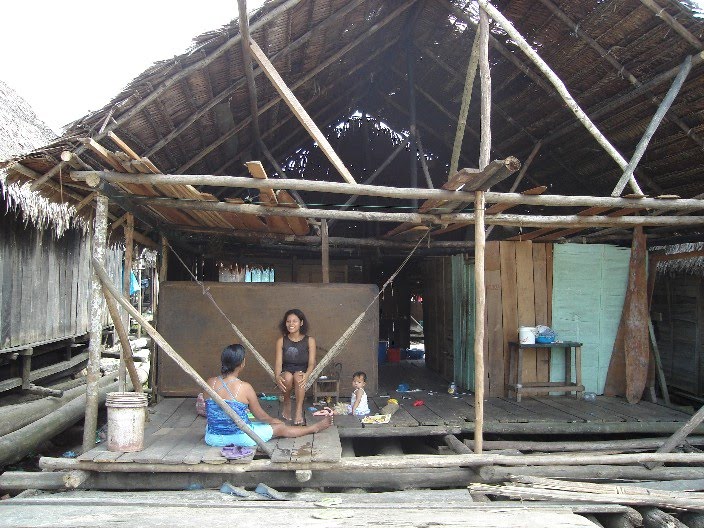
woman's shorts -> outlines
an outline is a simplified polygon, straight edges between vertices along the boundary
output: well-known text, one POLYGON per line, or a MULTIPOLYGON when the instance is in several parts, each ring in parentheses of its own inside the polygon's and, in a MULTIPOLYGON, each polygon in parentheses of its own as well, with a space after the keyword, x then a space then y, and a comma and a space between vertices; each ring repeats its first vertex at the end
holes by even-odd
MULTIPOLYGON (((253 440, 244 432, 228 435, 210 433, 206 425, 205 442, 209 446, 222 447, 232 445, 244 447, 253 447, 258 444, 253 440)), ((265 442, 271 439, 273 435, 273 430, 270 424, 259 422, 253 422, 250 426, 255 433, 265 442)))
POLYGON ((283 364, 282 369, 282 371, 289 372, 293 374, 297 372, 306 372, 308 367, 308 364, 283 364))

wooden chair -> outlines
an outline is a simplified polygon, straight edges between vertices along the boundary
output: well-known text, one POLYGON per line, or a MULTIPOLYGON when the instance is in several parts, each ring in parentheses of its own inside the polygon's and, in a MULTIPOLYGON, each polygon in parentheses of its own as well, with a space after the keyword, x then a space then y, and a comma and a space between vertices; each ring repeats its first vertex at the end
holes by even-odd
POLYGON ((327 367, 319 378, 315 380, 313 387, 314 401, 317 402, 322 397, 327 399, 334 397, 336 404, 339 400, 340 378, 342 367, 341 363, 336 363, 327 367))

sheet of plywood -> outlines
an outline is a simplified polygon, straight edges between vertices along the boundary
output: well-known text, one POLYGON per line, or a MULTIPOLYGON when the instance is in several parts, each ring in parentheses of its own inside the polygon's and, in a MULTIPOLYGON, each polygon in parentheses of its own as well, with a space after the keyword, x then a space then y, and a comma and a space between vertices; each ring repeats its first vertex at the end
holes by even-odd
MULTIPOLYGON (((535 292, 533 266, 532 244, 530 241, 516 242, 516 270, 517 274, 516 281, 518 316, 518 327, 525 326, 532 327, 536 325, 535 310, 535 292)), ((532 382, 537 381, 536 354, 536 349, 528 349, 523 351, 523 380, 526 382, 532 382)))
POLYGON ((503 396, 505 389, 504 379, 505 375, 505 355, 503 326, 501 278, 501 263, 499 242, 491 241, 486 243, 485 254, 485 276, 487 316, 486 337, 488 352, 487 368, 489 379, 488 392, 490 396, 503 396))
MULTIPOLYGON (((518 304, 516 286, 516 279, 517 275, 516 264, 516 245, 511 242, 502 242, 500 244, 501 278, 501 285, 502 303, 504 350, 508 350, 508 341, 517 341, 518 325, 518 304)), ((504 383, 508 385, 508 375, 509 371, 508 364, 505 362, 504 379, 504 383)))

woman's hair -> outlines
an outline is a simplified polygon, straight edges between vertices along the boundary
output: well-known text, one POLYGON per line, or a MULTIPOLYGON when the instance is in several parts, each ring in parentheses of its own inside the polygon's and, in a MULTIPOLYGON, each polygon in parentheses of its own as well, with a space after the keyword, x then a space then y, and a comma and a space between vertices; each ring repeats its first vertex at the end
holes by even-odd
POLYGON ((225 375, 232 372, 241 365, 245 357, 245 348, 240 344, 231 344, 224 348, 221 355, 221 374, 225 375))
POLYGON ((279 328, 282 334, 282 335, 286 336, 288 333, 286 326, 286 321, 289 315, 296 315, 302 322, 300 332, 305 335, 309 329, 308 323, 306 317, 300 309, 295 308, 287 311, 284 315, 282 320, 279 325, 279 328))

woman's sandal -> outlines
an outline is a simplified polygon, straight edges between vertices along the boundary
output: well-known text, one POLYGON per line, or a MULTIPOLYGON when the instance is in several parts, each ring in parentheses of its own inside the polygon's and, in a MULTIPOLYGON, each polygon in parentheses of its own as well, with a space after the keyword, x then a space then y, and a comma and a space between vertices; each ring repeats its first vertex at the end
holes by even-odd
POLYGON ((318 410, 313 413, 314 416, 331 416, 335 413, 334 412, 330 407, 325 407, 322 409, 318 410))

